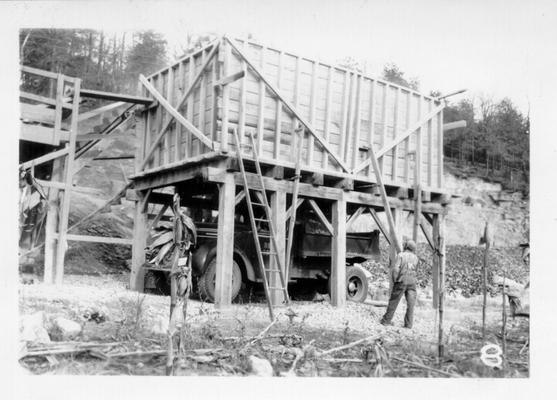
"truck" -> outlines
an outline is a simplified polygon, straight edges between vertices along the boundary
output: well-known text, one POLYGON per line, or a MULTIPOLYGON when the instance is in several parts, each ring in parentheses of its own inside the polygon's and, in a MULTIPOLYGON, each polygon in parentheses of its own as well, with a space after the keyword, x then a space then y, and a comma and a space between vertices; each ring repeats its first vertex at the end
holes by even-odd
MULTIPOLYGON (((295 226, 292 253, 292 260, 288 276, 288 283, 326 283, 327 289, 330 275, 331 261, 331 236, 311 209, 303 209, 298 212, 300 218, 295 226)), ((378 229, 366 232, 348 232, 346 240, 346 270, 347 299, 362 303, 368 296, 368 272, 358 264, 368 260, 376 260, 380 257, 378 229)), ((197 245, 192 254, 192 271, 193 293, 203 301, 214 302, 215 298, 216 259, 217 249, 217 224, 213 221, 206 222, 198 221, 196 225, 198 240, 197 245)), ((236 300, 247 288, 263 284, 262 277, 258 263, 251 229, 246 219, 239 217, 235 224, 231 301, 236 300)), ((144 292, 164 294, 169 292, 168 265, 163 264, 157 265, 145 263, 144 292)))

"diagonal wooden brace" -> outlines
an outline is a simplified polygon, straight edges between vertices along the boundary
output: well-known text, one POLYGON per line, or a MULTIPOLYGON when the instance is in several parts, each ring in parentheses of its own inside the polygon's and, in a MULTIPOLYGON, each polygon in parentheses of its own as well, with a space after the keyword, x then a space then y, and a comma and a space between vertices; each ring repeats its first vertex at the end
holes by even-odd
POLYGON ((384 185, 382 180, 381 171, 379 168, 378 162, 371 144, 370 150, 371 156, 371 160, 377 183, 379 187, 380 193, 383 203, 383 205, 390 231, 390 241, 395 247, 397 253, 402 251, 402 248, 397 237, 396 230, 388 199, 384 185))
MULTIPOLYGON (((403 141, 422 126, 430 120, 436 115, 444 109, 444 104, 434 109, 425 116, 420 120, 411 125, 407 130, 400 135, 396 136, 393 140, 384 145, 380 150, 375 153, 375 157, 379 159, 394 147, 403 141)), ((355 175, 356 174, 368 166, 372 163, 371 156, 352 171, 355 175)))
MULTIPOLYGON (((163 95, 154 88, 143 75, 140 75, 139 79, 146 88, 157 100, 162 107, 175 119, 185 127, 203 143, 212 149, 214 148, 213 141, 207 137, 197 128, 185 118, 165 99, 163 95)), ((156 147, 160 142, 164 134, 167 132, 168 128, 165 126, 167 128, 162 130, 153 144, 142 163, 142 170, 148 162, 156 147)), ((169 127, 171 122, 166 122, 169 127)))
MULTIPOLYGON (((180 109, 185 103, 189 96, 190 96, 202 77, 206 69, 219 49, 219 43, 216 43, 211 51, 207 56, 205 61, 192 81, 189 87, 178 101, 176 109, 180 109)), ((139 169, 143 170, 150 160, 155 150, 160 143, 172 123, 173 118, 169 118, 166 122, 149 149, 146 153, 145 157, 143 160, 139 169)), ((212 140, 211 143, 208 147, 212 147, 212 140)))
POLYGON ((342 160, 332 149, 328 142, 317 133, 313 127, 296 109, 280 92, 278 88, 276 88, 272 82, 265 77, 257 66, 249 60, 247 56, 232 40, 227 37, 225 38, 234 50, 246 63, 249 68, 262 80, 273 95, 278 98, 289 112, 301 122, 305 127, 317 140, 329 154, 346 172, 350 172, 349 168, 342 160))

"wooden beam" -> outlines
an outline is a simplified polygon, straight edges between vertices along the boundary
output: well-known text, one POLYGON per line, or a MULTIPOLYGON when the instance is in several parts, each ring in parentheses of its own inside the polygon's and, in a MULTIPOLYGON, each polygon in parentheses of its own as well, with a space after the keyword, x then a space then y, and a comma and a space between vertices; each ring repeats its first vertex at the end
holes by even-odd
MULTIPOLYGON (((184 104, 203 75, 204 71, 208 66, 216 53, 219 46, 217 42, 207 57, 204 63, 196 75, 191 82, 188 88, 177 103, 176 109, 180 109, 184 104)), ((158 134, 153 143, 147 152, 141 165, 141 169, 142 171, 149 162, 152 155, 172 122, 172 119, 169 119, 158 134)), ((190 69, 193 68, 193 64, 190 64, 190 69)), ((193 63, 193 59, 190 59, 190 63, 193 63)), ((212 147, 212 140, 210 146, 208 147, 212 147)))
MULTIPOLYGON (((173 107, 166 100, 146 79, 143 75, 140 75, 139 79, 147 89, 159 102, 162 107, 173 117, 184 126, 202 142, 212 150, 214 147, 213 141, 208 138, 190 122, 186 119, 173 107)), ((172 119, 169 118, 149 150, 142 164, 142 169, 143 169, 167 131, 172 119)))
POLYGON ((360 206, 348 219, 346 223, 346 230, 349 231, 352 225, 355 221, 366 209, 366 207, 364 206, 360 206))
POLYGON ((235 200, 235 206, 237 206, 246 196, 246 194, 244 190, 242 190, 236 195, 235 200))
MULTIPOLYGON (((227 152, 229 145, 229 131, 228 133, 229 118, 230 100, 229 102, 230 94, 230 85, 225 85, 222 90, 221 96, 222 100, 221 115, 221 136, 220 147, 221 151, 227 152)), ((221 73, 225 76, 229 74, 230 70, 230 64, 231 54, 230 47, 225 40, 222 40, 222 59, 223 57, 222 71, 221 73)))
POLYGON ((81 97, 97 99, 130 103, 139 104, 147 106, 153 103, 153 99, 146 97, 138 96, 108 92, 86 89, 80 89, 80 95, 81 97))
POLYGON ((398 252, 402 251, 401 247, 396 234, 396 230, 387 195, 382 179, 382 173, 379 167, 372 145, 370 147, 370 157, 378 185, 378 186, 386 215, 390 230, 391 243, 398 252))
POLYGON ((432 233, 432 237, 434 252, 433 250, 432 271, 431 273, 432 277, 432 304, 433 308, 437 309, 439 305, 439 285, 440 261, 436 251, 439 249, 440 227, 440 220, 437 216, 433 216, 432 233))
POLYGON ((133 239, 127 238, 107 237, 87 235, 67 234, 66 236, 66 240, 71 241, 75 241, 97 243, 101 243, 123 245, 132 245, 133 239))
MULTIPOLYGON (((286 192, 273 192, 270 197, 270 203, 271 213, 270 218, 273 225, 273 231, 276 245, 277 245, 276 251, 280 261, 277 263, 276 257, 270 257, 270 269, 275 271, 269 273, 269 278, 268 282, 270 287, 281 287, 282 283, 280 273, 278 270, 282 265, 282 268, 286 268, 285 258, 286 230, 286 225, 285 221, 286 213, 286 192)), ((270 293, 271 296, 270 301, 273 306, 279 306, 286 300, 283 291, 275 290, 271 290, 270 293)), ((286 272, 284 271, 284 276, 287 276, 286 272)))
MULTIPOLYGON (((287 210, 286 217, 286 221, 288 221, 290 219, 294 212, 294 210, 293 206, 289 206, 291 207, 287 210)), ((304 198, 298 198, 296 204, 295 208, 297 209, 305 200, 304 198)))
POLYGON ((436 252, 436 248, 432 237, 428 230, 423 221, 420 221, 419 225, 430 247, 433 252, 436 252))
MULTIPOLYGON (((317 204, 314 199, 308 199, 308 201, 310 205, 322 223, 332 236, 333 234, 334 236, 334 231, 333 227, 317 204)), ((343 223, 346 224, 346 222, 343 223)))
POLYGON ((39 143, 48 144, 54 146, 59 146, 60 141, 68 141, 70 135, 69 131, 62 129, 58 129, 58 133, 56 136, 54 127, 47 127, 42 125, 23 123, 21 123, 20 128, 20 140, 24 140, 39 143))
POLYGON ((96 140, 111 139, 117 139, 126 138, 131 139, 131 135, 127 133, 101 134, 90 133, 86 134, 78 135, 77 136, 76 140, 79 142, 83 142, 96 140))
POLYGON ((379 229, 387 241, 389 245, 391 245, 391 241, 390 236, 386 228, 383 224, 379 218, 379 217, 374 209, 370 207, 368 207, 368 209, 371 215, 379 229))
POLYGON ((122 102, 115 102, 95 109, 91 111, 84 113, 80 114, 78 117, 78 122, 82 122, 100 115, 104 113, 118 108, 124 105, 126 103, 122 102))
POLYGON ((67 155, 70 149, 66 147, 60 150, 55 151, 47 154, 26 162, 19 165, 19 168, 24 170, 53 160, 60 157, 67 155))
POLYGON ((169 208, 170 204, 163 204, 159 211, 151 223, 148 228, 148 235, 153 228, 155 228, 162 217, 167 210, 169 208))
POLYGON ((444 124, 443 125, 443 132, 445 132, 456 129, 461 128, 465 128, 467 125, 467 121, 463 120, 459 120, 459 121, 452 122, 444 124))
MULTIPOLYGON (((44 264, 44 276, 43 281, 48 284, 54 284, 54 271, 56 260, 56 240, 60 199, 60 194, 58 189, 52 188, 48 194, 48 209, 45 226, 45 241, 44 264)), ((63 175, 64 159, 60 158, 56 158, 53 163, 51 179, 57 181, 63 179, 63 175)))
MULTIPOLYGON (((369 193, 351 191, 347 192, 340 189, 327 186, 322 186, 316 187, 310 184, 303 183, 299 183, 299 190, 300 196, 311 197, 328 200, 334 200, 343 198, 349 203, 383 208, 384 204, 382 198, 369 193)), ((141 188, 166 186, 177 181, 190 179, 196 176, 201 176, 206 180, 219 183, 223 181, 224 171, 220 168, 208 167, 200 172, 181 172, 188 175, 184 178, 180 175, 173 179, 162 176, 155 177, 157 184, 140 181, 135 183, 136 188, 139 184, 141 188)), ((266 191, 285 191, 291 194, 295 183, 284 180, 280 181, 272 178, 263 177, 266 191)), ((407 211, 412 211, 415 209, 413 200, 402 200, 392 197, 387 197, 390 206, 397 207, 407 211)), ((422 205, 422 211, 425 212, 435 214, 444 212, 444 207, 438 203, 427 203, 422 205)), ((261 189, 260 181, 257 175, 253 173, 246 173, 248 184, 254 189, 261 189)), ((242 177, 240 173, 234 173, 235 180, 237 185, 243 185, 242 177)))
MULTIPOLYGON (((410 126, 410 128, 386 144, 377 152, 375 156, 379 159, 386 153, 405 139, 424 124, 431 120, 435 115, 443 110, 444 106, 445 105, 441 105, 430 112, 422 119, 416 122, 410 126)), ((360 164, 357 168, 353 170, 353 173, 357 173, 371 164, 371 157, 360 164)))
POLYGON ((244 77, 246 72, 245 73, 245 69, 240 71, 232 74, 228 76, 222 78, 214 83, 215 88, 216 87, 221 87, 227 85, 236 81, 244 77))
POLYGON ((348 167, 337 154, 333 151, 331 146, 318 134, 310 123, 293 107, 273 84, 267 78, 263 76, 258 67, 253 64, 242 50, 230 39, 226 37, 226 39, 233 49, 243 58, 250 69, 261 79, 262 79, 270 90, 283 104, 307 129, 319 142, 323 147, 345 171, 350 172, 348 167))
POLYGON ((234 181, 234 175, 231 173, 226 173, 225 179, 219 188, 219 204, 218 217, 217 240, 216 269, 215 308, 219 309, 228 308, 231 304, 232 274, 233 270, 234 232, 234 215, 235 209, 234 202, 236 185, 234 181))
POLYGON ((30 73, 33 74, 49 78, 56 79, 58 76, 58 74, 53 72, 40 69, 27 66, 23 65, 19 65, 22 72, 30 73))
POLYGON ((135 204, 134 212, 134 216, 132 252, 132 257, 130 279, 129 285, 131 290, 142 292, 144 288, 144 279, 145 271, 143 267, 146 260, 145 249, 147 246, 147 241, 149 234, 149 226, 147 208, 148 205, 149 191, 136 191, 138 199, 135 204))
MULTIPOLYGON (((324 132, 324 140, 328 142, 329 138, 331 119, 332 97, 333 75, 334 68, 330 66, 328 69, 327 87, 326 98, 325 123, 324 132)), ((322 166, 323 169, 327 169, 328 161, 328 156, 325 152, 323 155, 322 166)))
POLYGON ((58 237, 56 254, 55 277, 55 282, 61 285, 63 281, 65 253, 67 248, 66 237, 68 228, 71 193, 71 189, 74 172, 76 141, 78 126, 79 104, 80 98, 80 80, 76 80, 74 84, 74 96, 72 104, 71 132, 68 147, 68 156, 66 160, 64 181, 66 185, 61 204, 58 232, 58 237))
POLYGON ((344 197, 334 202, 332 206, 332 225, 334 229, 331 244, 331 305, 338 307, 344 307, 346 303, 346 205, 347 203, 344 197))

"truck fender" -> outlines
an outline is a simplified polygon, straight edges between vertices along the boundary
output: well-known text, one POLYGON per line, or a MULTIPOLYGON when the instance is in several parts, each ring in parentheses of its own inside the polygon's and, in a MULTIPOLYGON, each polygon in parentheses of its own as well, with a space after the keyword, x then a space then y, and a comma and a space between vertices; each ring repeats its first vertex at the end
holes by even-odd
POLYGON ((197 276, 202 275, 205 269, 206 263, 216 252, 216 246, 212 243, 206 243, 201 245, 193 252, 192 257, 192 264, 193 274, 197 276))
MULTIPOLYGON (((208 261, 216 256, 216 243, 207 243, 198 247, 193 254, 192 259, 192 266, 194 275, 199 276, 203 274, 208 261)), ((235 247, 234 250, 234 257, 238 259, 240 265, 243 265, 246 278, 250 281, 255 281, 255 274, 253 266, 246 254, 241 250, 235 247)))

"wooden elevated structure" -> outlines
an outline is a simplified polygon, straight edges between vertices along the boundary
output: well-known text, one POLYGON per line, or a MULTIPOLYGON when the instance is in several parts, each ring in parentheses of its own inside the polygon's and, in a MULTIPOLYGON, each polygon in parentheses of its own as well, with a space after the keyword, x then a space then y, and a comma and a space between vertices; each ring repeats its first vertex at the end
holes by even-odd
MULTIPOLYGON (((34 148, 32 152, 23 152, 19 170, 30 171, 37 182, 46 189, 48 197, 48 210, 45 227, 45 242, 28 251, 35 251, 44 246, 45 259, 44 278, 45 283, 63 283, 64 261, 68 241, 80 241, 132 245, 131 238, 115 238, 73 234, 69 232, 101 211, 104 206, 69 227, 69 216, 72 191, 87 190, 73 185, 73 179, 77 170, 76 159, 82 156, 102 140, 125 134, 134 120, 133 109, 137 104, 145 106, 152 103, 152 99, 87 90, 81 88, 81 79, 25 66, 21 66, 20 106, 21 112, 20 149, 34 148), (100 98, 114 102, 91 111, 80 113, 80 105, 82 98, 100 98), (97 131, 89 132, 89 127, 100 121, 108 121, 97 131)), ((105 206, 123 197, 128 186, 107 202, 105 206)))
MULTIPOLYGON (((143 286, 143 267, 150 225, 147 207, 150 203, 168 204, 171 196, 159 189, 180 192, 184 205, 218 211, 216 305, 221 308, 229 305, 233 261, 235 209, 244 197, 242 178, 235 153, 240 150, 247 165, 246 174, 250 187, 258 187, 258 177, 249 165, 251 151, 234 145, 234 133, 238 132, 240 143, 248 143, 248 136, 253 133, 264 174, 264 184, 270 199, 272 219, 278 223, 276 235, 284 244, 286 239, 288 218, 302 201, 308 201, 332 236, 332 304, 342 306, 346 300, 345 275, 346 229, 362 213, 369 212, 391 245, 393 255, 401 249, 397 226, 403 211, 412 212, 415 218, 415 237, 421 229, 434 250, 434 293, 441 293, 444 258, 443 219, 450 196, 443 190, 442 121, 444 101, 359 73, 247 41, 223 37, 148 77, 141 76, 141 97, 152 97, 153 103, 138 110, 136 172, 132 177, 136 209, 130 286, 140 291, 143 286), (296 189, 293 180, 297 166, 295 132, 297 125, 303 129, 300 169, 301 181, 296 189), (387 226, 379 216, 383 211, 386 216, 387 226)), ((282 300, 278 296, 272 300, 277 304, 282 300)))

